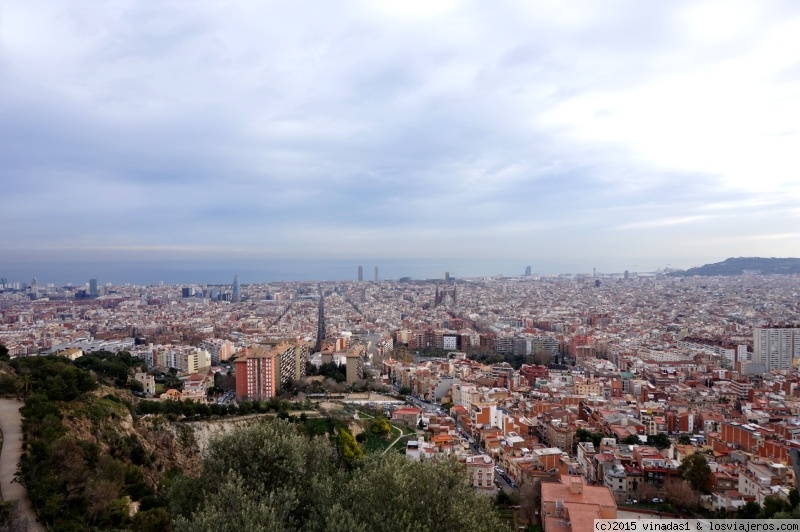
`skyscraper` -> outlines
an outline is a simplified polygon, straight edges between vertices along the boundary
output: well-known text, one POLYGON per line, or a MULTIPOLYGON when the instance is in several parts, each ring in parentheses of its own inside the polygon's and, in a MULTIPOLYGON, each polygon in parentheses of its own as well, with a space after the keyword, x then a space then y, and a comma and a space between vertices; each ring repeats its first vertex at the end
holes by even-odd
POLYGON ((756 327, 754 331, 754 346, 753 362, 764 364, 766 371, 782 370, 791 369, 793 358, 800 358, 800 329, 794 328, 780 328, 776 327, 762 328, 756 327))
POLYGON ((358 281, 361 282, 363 281, 363 266, 359 265, 361 266, 358 266, 358 281))
POLYGON ((90 289, 89 294, 91 298, 95 298, 98 297, 97 283, 97 279, 90 279, 89 283, 90 287, 90 289))
POLYGON ((378 266, 375 266, 374 269, 374 280, 376 283, 379 282, 379 271, 378 266))
POLYGON ((524 276, 530 276, 532 271, 531 267, 532 266, 528 265, 525 270, 524 276))
POLYGON ((241 301, 239 279, 238 274, 234 276, 232 290, 232 302, 237 303, 241 301))

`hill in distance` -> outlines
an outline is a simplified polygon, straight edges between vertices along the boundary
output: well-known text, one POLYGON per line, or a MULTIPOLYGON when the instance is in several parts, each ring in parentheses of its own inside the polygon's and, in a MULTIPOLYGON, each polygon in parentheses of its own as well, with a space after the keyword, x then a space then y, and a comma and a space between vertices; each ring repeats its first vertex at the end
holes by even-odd
POLYGON ((765 275, 778 274, 800 274, 800 258, 772 258, 750 257, 739 257, 737 258, 729 258, 724 261, 692 268, 683 271, 671 272, 667 275, 679 277, 694 276, 717 276, 740 275, 746 273, 757 273, 765 275))

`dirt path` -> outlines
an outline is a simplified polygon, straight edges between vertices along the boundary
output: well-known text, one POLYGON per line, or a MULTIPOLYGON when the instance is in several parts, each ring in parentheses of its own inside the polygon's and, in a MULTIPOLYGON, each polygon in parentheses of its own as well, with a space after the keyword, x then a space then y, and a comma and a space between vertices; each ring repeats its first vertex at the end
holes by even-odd
POLYGON ((3 434, 3 445, 0 454, 0 491, 4 501, 17 500, 19 510, 23 518, 27 519, 30 531, 45 531, 44 527, 36 521, 36 517, 24 486, 16 482, 12 482, 16 473, 22 449, 21 432, 21 415, 19 410, 24 403, 14 399, 0 399, 0 429, 3 434))

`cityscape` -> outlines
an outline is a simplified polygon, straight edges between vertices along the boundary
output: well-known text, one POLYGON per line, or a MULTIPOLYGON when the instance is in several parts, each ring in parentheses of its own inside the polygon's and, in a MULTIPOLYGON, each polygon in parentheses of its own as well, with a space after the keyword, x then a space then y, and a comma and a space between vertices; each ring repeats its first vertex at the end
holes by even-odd
POLYGON ((648 530, 707 529, 707 520, 800 520, 800 68, 800 3, 777 0, 757 2, 608 0, 467 2, 462 0, 228 2, 51 0, 0 5, 0 460, 0 532, 48 531, 213 532, 585 532, 612 518, 647 523, 648 530))
POLYGON ((437 279, 381 279, 379 267, 355 266, 352 281, 243 284, 235 274, 227 285, 110 285, 91 278, 83 287, 2 281, 0 296, 0 340, 12 361, 54 354, 77 362, 93 353, 127 353, 142 362, 141 370, 129 376, 141 401, 175 401, 229 405, 286 398, 321 398, 342 408, 382 412, 393 426, 410 430, 396 448, 409 460, 423 463, 452 458, 464 465, 464 476, 476 492, 496 498, 500 492, 529 508, 530 487, 541 486, 534 513, 518 520, 550 530, 587 530, 592 519, 632 515, 756 516, 762 508, 789 508, 795 496, 800 438, 800 276, 794 275, 677 276, 681 272, 537 275, 529 265, 517 276, 458 278, 446 271, 437 279), (705 468, 701 482, 689 483, 686 470, 699 459, 705 468), (178 378, 166 388, 160 376, 171 373, 178 378), (331 379, 330 368, 340 368, 340 380, 331 379), (572 524, 563 528, 565 514, 572 524))

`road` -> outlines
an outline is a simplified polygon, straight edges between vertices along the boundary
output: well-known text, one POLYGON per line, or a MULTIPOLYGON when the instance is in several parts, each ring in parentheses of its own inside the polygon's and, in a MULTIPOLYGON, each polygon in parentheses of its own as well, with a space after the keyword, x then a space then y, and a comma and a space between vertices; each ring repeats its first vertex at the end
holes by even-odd
MULTIPOLYGON (((409 395, 405 398, 410 400, 417 406, 429 414, 436 413, 441 409, 441 405, 433 403, 427 402, 417 397, 409 395)), ((499 473, 495 472, 495 480, 500 484, 500 488, 510 494, 519 490, 519 488, 512 487, 510 481, 506 481, 499 473)), ((476 455, 484 454, 483 452, 476 443, 470 444, 470 449, 476 455)), ((468 436, 462 432, 465 439, 468 439, 468 436)), ((396 392, 398 388, 395 383, 394 387, 396 392)))
POLYGON ((38 532, 46 530, 37 521, 31 502, 23 485, 13 481, 15 476, 22 449, 21 432, 21 415, 19 410, 24 403, 14 399, 0 399, 0 428, 3 434, 3 445, 0 454, 0 490, 4 501, 17 500, 19 510, 23 518, 27 519, 29 530, 38 532))

